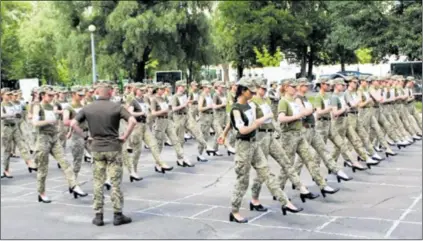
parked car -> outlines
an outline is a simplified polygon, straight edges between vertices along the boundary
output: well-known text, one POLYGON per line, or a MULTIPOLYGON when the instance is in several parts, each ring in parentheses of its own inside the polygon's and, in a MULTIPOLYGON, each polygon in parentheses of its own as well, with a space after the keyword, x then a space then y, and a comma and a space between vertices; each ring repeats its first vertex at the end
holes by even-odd
MULTIPOLYGON (((332 74, 328 74, 320 75, 319 78, 326 77, 330 79, 341 78, 345 80, 347 76, 357 76, 355 77, 362 76, 372 76, 372 74, 367 73, 363 73, 356 71, 342 71, 332 74)), ((313 80, 313 86, 312 91, 318 92, 320 89, 320 87, 316 84, 316 80, 313 80)))

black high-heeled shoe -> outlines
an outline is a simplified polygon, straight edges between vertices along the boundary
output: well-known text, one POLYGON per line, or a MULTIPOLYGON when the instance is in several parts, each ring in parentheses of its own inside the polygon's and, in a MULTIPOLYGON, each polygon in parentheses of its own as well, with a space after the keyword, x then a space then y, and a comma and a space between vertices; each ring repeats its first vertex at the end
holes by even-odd
POLYGON ((303 203, 307 202, 306 201, 306 199, 310 199, 311 200, 315 199, 320 196, 319 194, 315 194, 311 192, 305 194, 301 193, 300 194, 300 198, 303 203))
POLYGON ((74 193, 73 192, 73 189, 69 187, 69 189, 68 189, 70 194, 74 193))
POLYGON ((105 186, 107 190, 110 190, 111 188, 111 184, 107 183, 104 183, 104 188, 105 186))
POLYGON ((394 156, 399 155, 397 153, 393 153, 385 152, 386 156, 387 159, 389 156, 394 156))
POLYGON ((49 203, 51 203, 51 200, 45 200, 40 196, 42 195, 38 195, 38 202, 49 203))
POLYGON ((30 173, 32 173, 32 171, 38 171, 38 168, 28 167, 29 174, 30 173))
MULTIPOLYGON (((273 200, 276 201, 277 201, 277 197, 275 196, 273 196, 273 200)), ((292 199, 288 198, 289 201, 292 201, 290 200, 292 199)))
POLYGON ((397 148, 400 150, 402 148, 404 148, 408 145, 401 144, 397 144, 397 148))
POLYGON ((167 146, 174 146, 170 144, 171 143, 165 142, 164 145, 167 146))
POLYGON ((132 152, 133 154, 133 149, 131 148, 127 148, 127 152, 131 154, 132 152))
POLYGON ((173 170, 173 167, 161 167, 161 169, 165 171, 169 171, 173 170))
POLYGON ((194 164, 190 164, 184 161, 183 162, 183 167, 194 167, 195 165, 194 164))
POLYGON ((351 167, 353 172, 355 173, 356 170, 363 171, 368 169, 364 167, 360 167, 352 165, 351 167))
POLYGON ((35 152, 32 150, 29 151, 31 155, 35 152))
POLYGON ((229 156, 237 154, 235 152, 227 151, 228 155, 229 156))
POLYGON ((296 188, 296 187, 293 183, 292 185, 292 189, 295 190, 296 188))
POLYGON ((321 189, 321 193, 324 198, 326 197, 326 194, 333 194, 339 191, 340 190, 339 188, 335 188, 333 191, 329 191, 324 189, 321 189))
POLYGON ((366 164, 369 170, 370 168, 371 170, 371 166, 375 166, 379 164, 381 162, 376 162, 378 163, 366 163, 366 164))
POLYGON ((157 167, 156 165, 155 168, 155 172, 156 172, 160 173, 165 174, 165 171, 162 167, 160 171, 157 167))
POLYGON ((87 156, 84 156, 84 162, 90 162, 88 163, 92 162, 90 160, 91 158, 87 156))
POLYGON ((130 174, 129 180, 130 178, 130 182, 136 181, 140 181, 144 179, 142 177, 138 177, 138 178, 131 175, 130 174))
POLYGON ((212 150, 206 150, 207 155, 210 156, 211 156, 212 153, 214 157, 215 155, 216 157, 216 151, 212 150))
POLYGON ((236 219, 232 213, 230 213, 229 218, 230 222, 243 223, 248 223, 248 219, 244 218, 240 220, 236 219))
POLYGON ((254 205, 254 204, 250 202, 250 211, 266 212, 269 210, 260 204, 258 205, 254 205))
POLYGON ((183 162, 182 164, 178 162, 180 161, 176 161, 178 167, 179 166, 184 167, 184 166, 183 162))
POLYGON ((88 196, 88 193, 80 193, 74 190, 76 188, 74 187, 70 189, 72 190, 71 194, 72 192, 74 197, 76 199, 79 197, 83 197, 88 196))
POLYGON ((281 208, 283 215, 286 215, 287 213, 287 211, 293 213, 297 213, 303 211, 303 208, 292 209, 286 206, 282 206, 281 208))
POLYGON ((363 160, 359 155, 357 158, 357 161, 361 162, 365 162, 364 158, 363 160))
POLYGON ((348 167, 346 166, 352 167, 353 165, 352 161, 348 160, 345 160, 343 165, 345 166, 343 167, 348 167))
POLYGON ((58 163, 57 162, 57 166, 60 170, 61 169, 61 165, 58 163))
POLYGON ((332 174, 331 170, 328 169, 328 175, 332 174))
POLYGON ((208 160, 206 159, 201 159, 201 158, 197 156, 197 161, 202 162, 208 162, 208 160))
POLYGON ((345 178, 341 176, 337 175, 337 180, 339 184, 341 181, 341 180, 345 181, 349 181, 353 179, 352 177, 345 178))
POLYGON ((7 175, 4 171, 2 177, 9 178, 9 179, 14 178, 12 177, 14 176, 10 175, 11 176, 7 175))

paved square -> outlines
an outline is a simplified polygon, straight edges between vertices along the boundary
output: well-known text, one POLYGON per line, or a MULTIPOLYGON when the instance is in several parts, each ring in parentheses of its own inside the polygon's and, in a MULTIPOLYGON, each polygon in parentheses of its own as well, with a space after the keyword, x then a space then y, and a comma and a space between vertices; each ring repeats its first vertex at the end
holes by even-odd
MULTIPOLYGON (((1 179, 1 239, 8 239, 360 239, 364 238, 377 239, 422 239, 422 143, 417 141, 414 145, 401 150, 398 156, 389 159, 368 171, 352 173, 350 169, 344 169, 355 179, 349 182, 337 183, 335 176, 329 174, 328 179, 330 185, 342 188, 336 194, 301 203, 298 192, 291 190, 291 183, 287 184, 285 191, 297 206, 305 208, 302 213, 282 216, 279 203, 274 201, 266 187, 262 188, 261 201, 271 209, 267 213, 249 212, 248 205, 251 194, 249 189, 244 199, 242 214, 249 218, 249 223, 244 225, 229 222, 230 200, 235 178, 233 168, 233 156, 209 157, 208 163, 197 163, 195 168, 182 168, 175 165, 176 156, 172 147, 165 147, 162 154, 163 160, 174 166, 174 170, 163 175, 155 172, 152 157, 148 150, 144 150, 140 159, 139 174, 145 179, 139 182, 130 183, 126 169, 122 186, 125 197, 124 213, 133 218, 133 223, 118 227, 113 226, 112 206, 110 200, 110 191, 105 191, 106 195, 105 227, 97 227, 91 224, 94 213, 92 207, 92 196, 76 199, 69 195, 63 173, 57 167, 56 161, 51 157, 47 185, 47 193, 53 202, 49 204, 37 203, 36 174, 29 174, 22 159, 12 159, 11 167, 14 179, 1 179)), ((85 192, 92 193, 92 176, 90 164, 84 163, 79 179, 85 192)), ((197 146, 194 140, 190 140, 184 147, 187 157, 194 161, 197 146)), ((311 191, 320 192, 305 169, 301 178, 311 191)), ((273 173, 279 173, 279 168, 274 161, 269 160, 273 173)), ((67 160, 73 160, 67 148, 67 160)), ((326 169, 322 164, 321 173, 326 174, 326 169)), ((256 174, 252 171, 252 179, 256 174)))

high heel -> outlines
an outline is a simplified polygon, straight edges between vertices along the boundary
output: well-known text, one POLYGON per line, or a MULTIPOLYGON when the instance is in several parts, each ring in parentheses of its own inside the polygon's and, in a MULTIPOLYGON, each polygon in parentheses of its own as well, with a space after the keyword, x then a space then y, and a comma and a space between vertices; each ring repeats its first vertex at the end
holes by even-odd
POLYGON ((211 156, 212 153, 214 157, 215 155, 216 157, 216 151, 212 150, 206 150, 207 155, 210 156, 211 156))
POLYGON ((30 173, 32 173, 32 171, 36 171, 39 169, 37 168, 28 167, 29 174, 30 173))
POLYGON ((356 170, 363 171, 368 169, 364 167, 360 167, 352 165, 351 167, 353 172, 355 173, 356 170))
POLYGON ((184 164, 180 164, 179 161, 176 161, 178 167, 179 166, 184 167, 184 164))
POLYGON ((320 196, 319 194, 315 194, 311 192, 305 194, 301 193, 300 194, 300 198, 304 204, 306 201, 306 199, 308 199, 312 200, 320 196))
POLYGON ((190 164, 184 161, 183 162, 183 167, 194 167, 195 165, 194 164, 190 164))
POLYGON ((344 163, 344 167, 348 167, 346 166, 352 167, 353 165, 352 161, 349 160, 345 160, 344 163))
MULTIPOLYGON (((273 200, 276 201, 277 201, 277 197, 275 196, 273 196, 273 200)), ((292 201, 290 200, 292 199, 288 198, 289 201, 292 201)))
POLYGON ((73 193, 73 189, 69 187, 69 193, 72 194, 73 193))
POLYGON ((90 160, 91 158, 87 156, 84 156, 84 162, 92 162, 90 160))
POLYGON ((74 190, 76 186, 72 188, 72 192, 75 199, 76 199, 79 197, 77 196, 82 197, 88 196, 88 193, 83 193, 85 192, 80 193, 74 190))
POLYGON ((401 150, 399 149, 404 148, 408 145, 401 144, 397 144, 398 149, 401 150))
POLYGON ((13 178, 13 176, 9 175, 11 176, 7 175, 4 171, 2 177, 11 178, 13 178))
POLYGON ((227 151, 228 155, 229 156, 237 154, 235 152, 227 151))
POLYGON ((295 190, 296 188, 296 187, 293 183, 292 185, 292 189, 295 190))
POLYGON ((395 153, 392 153, 386 152, 385 155, 386 153, 386 158, 388 158, 390 156, 395 156, 399 154, 395 153))
POLYGON ((349 181, 353 179, 352 177, 345 178, 341 176, 337 175, 337 180, 339 184, 341 181, 341 180, 345 181, 349 181))
POLYGON ((164 145, 167 146, 174 146, 172 145, 167 142, 165 142, 164 145))
POLYGON ((283 215, 286 215, 287 213, 287 211, 293 213, 297 213, 303 211, 303 208, 292 209, 286 206, 283 206, 281 207, 283 215))
POLYGON ((105 186, 107 190, 110 190, 111 188, 111 184, 107 183, 104 183, 104 188, 105 186))
POLYGON ((49 199, 45 200, 40 196, 42 195, 38 195, 38 202, 49 203, 51 203, 51 200, 47 200, 49 199))
POLYGON ((229 218, 230 222, 243 223, 247 223, 248 221, 248 219, 244 218, 240 220, 236 219, 232 213, 230 213, 229 218))
POLYGON ((197 161, 202 162, 206 162, 209 160, 205 159, 201 159, 201 158, 197 156, 197 161))
POLYGON ((130 174, 129 180, 130 178, 130 182, 136 181, 140 181, 144 179, 141 177, 138 178, 131 175, 130 174))
POLYGON ((165 171, 169 171, 173 170, 173 167, 161 167, 161 169, 165 171))
POLYGON ((255 211, 253 210, 260 212, 266 212, 269 210, 260 204, 255 206, 254 204, 250 202, 250 211, 255 211))
POLYGON ((133 149, 131 148, 127 148, 127 152, 131 154, 133 153, 133 149))
POLYGON ((326 194, 333 194, 339 191, 340 190, 339 188, 335 188, 333 191, 329 191, 324 189, 321 189, 321 193, 324 198, 326 197, 326 194))
POLYGON ((161 170, 158 169, 156 165, 155 167, 155 171, 159 173, 165 174, 165 171, 162 167, 161 170))
POLYGON ((370 168, 371 170, 371 166, 375 166, 379 164, 379 162, 375 163, 366 163, 366 164, 369 170, 370 168))
POLYGON ((357 161, 361 162, 365 162, 364 158, 363 160, 359 155, 357 158, 357 161))
POLYGON ((61 169, 61 165, 58 163, 57 162, 57 166, 60 170, 61 169))

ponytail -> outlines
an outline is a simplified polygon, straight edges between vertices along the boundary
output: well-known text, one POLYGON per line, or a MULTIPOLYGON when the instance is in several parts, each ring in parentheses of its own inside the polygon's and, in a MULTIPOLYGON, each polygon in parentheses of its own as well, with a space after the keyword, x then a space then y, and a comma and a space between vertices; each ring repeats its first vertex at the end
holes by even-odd
POLYGON ((243 92, 247 90, 249 88, 239 85, 238 85, 234 99, 234 103, 236 103, 239 96, 241 96, 243 92))
POLYGON ((38 95, 38 101, 41 102, 43 97, 46 93, 44 92, 40 92, 38 95))

